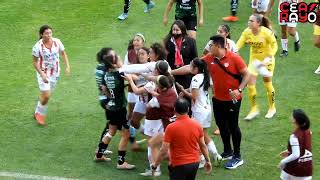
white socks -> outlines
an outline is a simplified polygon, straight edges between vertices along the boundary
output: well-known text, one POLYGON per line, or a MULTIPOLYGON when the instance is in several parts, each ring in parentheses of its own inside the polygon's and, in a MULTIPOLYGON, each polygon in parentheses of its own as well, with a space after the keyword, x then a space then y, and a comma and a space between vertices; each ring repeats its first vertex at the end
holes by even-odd
POLYGON ((299 41, 299 35, 297 31, 296 32, 294 38, 295 38, 295 42, 299 41))
POLYGON ((46 104, 47 105, 42 105, 39 100, 36 107, 35 113, 40 113, 42 115, 46 115, 47 113, 48 105, 46 104))
MULTIPOLYGON (((281 45, 283 50, 288 51, 288 39, 281 39, 281 45)), ((297 36, 297 33, 296 34, 297 36)))
POLYGON ((214 157, 216 157, 218 153, 218 152, 215 145, 213 141, 210 141, 207 145, 207 147, 210 153, 211 152, 212 153, 214 157))
MULTIPOLYGON (((147 151, 148 157, 150 168, 151 170, 151 166, 153 163, 152 154, 151 147, 148 146, 147 150, 149 151, 147 151)), ((158 166, 157 167, 156 171, 160 171, 160 165, 158 166)))

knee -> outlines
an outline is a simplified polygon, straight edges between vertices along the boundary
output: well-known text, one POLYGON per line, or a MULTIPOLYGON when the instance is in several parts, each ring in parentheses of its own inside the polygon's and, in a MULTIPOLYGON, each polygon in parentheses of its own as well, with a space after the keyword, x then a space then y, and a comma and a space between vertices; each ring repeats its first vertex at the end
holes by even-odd
POLYGON ((41 95, 41 99, 40 97, 41 103, 42 105, 46 105, 48 102, 50 98, 50 94, 45 94, 41 95))
POLYGON ((295 29, 293 29, 289 28, 288 31, 288 32, 290 35, 291 36, 295 36, 296 32, 295 29))
POLYGON ((130 121, 131 127, 132 125, 135 129, 139 129, 140 125, 140 123, 133 119, 130 121))

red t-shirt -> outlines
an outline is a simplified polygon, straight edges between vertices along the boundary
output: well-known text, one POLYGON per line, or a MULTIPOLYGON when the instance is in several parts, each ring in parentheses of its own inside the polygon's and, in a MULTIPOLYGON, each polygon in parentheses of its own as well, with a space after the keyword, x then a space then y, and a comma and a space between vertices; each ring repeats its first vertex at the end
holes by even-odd
POLYGON ((165 142, 170 144, 170 162, 173 167, 186 164, 195 163, 200 161, 200 151, 198 143, 203 135, 203 130, 201 126, 196 120, 190 119, 188 115, 184 115, 177 118, 175 122, 168 125, 165 131, 164 142, 165 142))
MULTIPOLYGON (((239 81, 234 78, 225 72, 219 65, 214 62, 214 56, 210 54, 208 54, 205 56, 201 58, 206 62, 213 81, 213 94, 214 98, 215 98, 222 101, 230 101, 232 100, 229 94, 229 89, 230 89, 234 90, 239 88, 239 81)), ((229 51, 226 51, 226 53, 224 57, 220 59, 221 64, 230 72, 233 74, 240 74, 240 70, 241 71, 247 67, 243 59, 238 55, 229 51)), ((240 96, 237 98, 239 99, 242 97, 240 96)))

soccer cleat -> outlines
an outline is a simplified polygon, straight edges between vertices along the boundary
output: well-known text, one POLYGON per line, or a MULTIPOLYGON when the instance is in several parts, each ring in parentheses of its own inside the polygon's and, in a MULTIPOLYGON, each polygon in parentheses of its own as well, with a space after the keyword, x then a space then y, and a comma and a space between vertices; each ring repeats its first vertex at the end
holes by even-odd
POLYGON ((104 156, 101 156, 99 159, 95 154, 94 161, 97 162, 106 162, 111 161, 111 159, 104 156))
POLYGON ((138 173, 142 176, 146 176, 145 177, 151 176, 155 176, 156 177, 161 176, 161 171, 159 170, 157 170, 152 173, 152 170, 150 169, 146 169, 144 173, 138 173))
POLYGON ((46 125, 45 120, 45 116, 40 114, 41 113, 35 113, 34 116, 35 121, 36 120, 39 125, 44 126, 46 125))
POLYGON ((125 162, 121 165, 117 164, 117 169, 122 170, 131 170, 135 168, 135 165, 132 165, 126 162, 125 162))
POLYGON ((244 118, 244 120, 248 120, 249 121, 255 118, 259 115, 259 111, 257 110, 255 111, 250 111, 248 115, 244 118))
POLYGON ((239 20, 240 19, 236 16, 229 16, 221 18, 223 19, 223 21, 231 22, 235 22, 239 20))
POLYGON ((288 51, 284 50, 280 53, 280 57, 287 57, 288 55, 288 51))
POLYGON ((109 150, 105 150, 103 153, 104 155, 108 155, 113 154, 113 152, 109 150))
POLYGON ((124 20, 128 17, 128 13, 123 13, 119 16, 118 17, 119 20, 124 20))
POLYGON ((295 42, 294 43, 294 51, 297 52, 298 52, 301 46, 300 40, 295 42))
POLYGON ((320 75, 320 64, 319 66, 315 71, 314 73, 318 75, 320 75))
POLYGON ((216 135, 220 135, 220 131, 218 127, 214 132, 213 134, 216 135))
POLYGON ((214 161, 218 163, 219 165, 223 159, 221 155, 217 153, 218 154, 214 154, 213 157, 214 161))
POLYGON ((233 155, 233 152, 228 153, 224 152, 221 154, 221 155, 223 162, 224 160, 228 160, 232 159, 233 155))
POLYGON ((153 1, 150 1, 150 3, 146 5, 145 9, 144 10, 145 13, 149 13, 152 8, 154 8, 155 4, 153 1))
POLYGON ((235 169, 240 166, 243 165, 244 161, 240 158, 233 157, 233 158, 226 163, 225 166, 226 169, 235 169))
POLYGON ((265 114, 265 118, 269 119, 273 118, 276 113, 276 109, 269 109, 266 115, 265 114))

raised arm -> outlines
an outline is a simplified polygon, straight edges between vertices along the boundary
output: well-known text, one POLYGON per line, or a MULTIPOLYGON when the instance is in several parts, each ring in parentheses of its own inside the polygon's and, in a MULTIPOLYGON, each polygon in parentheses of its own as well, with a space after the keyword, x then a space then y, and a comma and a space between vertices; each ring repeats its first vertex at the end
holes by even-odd
POLYGON ((177 69, 173 70, 172 69, 170 73, 173 75, 184 75, 192 73, 191 72, 191 70, 190 65, 187 65, 183 66, 177 69))

